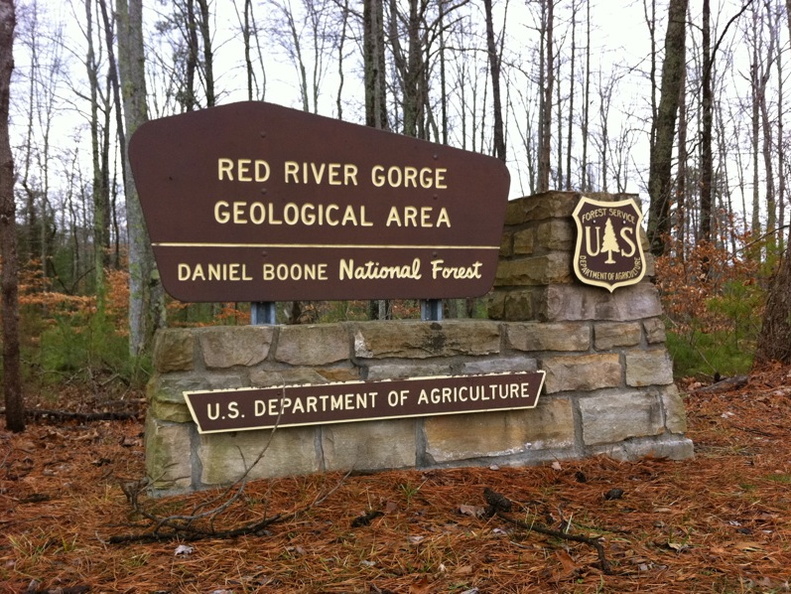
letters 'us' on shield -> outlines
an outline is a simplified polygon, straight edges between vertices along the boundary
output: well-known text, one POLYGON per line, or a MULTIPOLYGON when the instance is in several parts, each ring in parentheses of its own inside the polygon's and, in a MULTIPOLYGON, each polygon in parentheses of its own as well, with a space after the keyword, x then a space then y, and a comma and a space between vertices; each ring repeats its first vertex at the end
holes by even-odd
POLYGON ((634 199, 611 202, 594 200, 583 196, 572 213, 577 229, 577 234, 574 258, 574 268, 577 278, 584 283, 607 288, 611 292, 620 287, 638 283, 645 276, 645 258, 639 235, 642 214, 634 199))

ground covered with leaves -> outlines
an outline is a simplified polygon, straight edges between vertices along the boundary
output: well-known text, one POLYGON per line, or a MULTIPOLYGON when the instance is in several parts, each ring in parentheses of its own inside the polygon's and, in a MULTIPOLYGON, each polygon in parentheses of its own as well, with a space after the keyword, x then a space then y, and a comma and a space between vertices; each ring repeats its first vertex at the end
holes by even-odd
POLYGON ((35 419, 24 434, 11 434, 0 426, 0 592, 364 592, 368 593, 621 592, 783 592, 791 590, 791 368, 772 369, 710 391, 695 383, 685 386, 690 436, 695 444, 696 458, 681 462, 658 459, 622 463, 608 458, 558 462, 544 467, 393 471, 364 475, 328 474, 251 482, 241 490, 203 492, 184 497, 148 500, 137 487, 144 467, 141 420, 35 419))

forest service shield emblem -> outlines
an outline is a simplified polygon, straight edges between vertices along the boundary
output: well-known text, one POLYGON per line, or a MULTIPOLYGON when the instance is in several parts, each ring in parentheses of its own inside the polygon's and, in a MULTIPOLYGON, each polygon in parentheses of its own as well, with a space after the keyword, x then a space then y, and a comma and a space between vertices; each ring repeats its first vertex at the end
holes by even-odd
POLYGON ((594 200, 583 196, 572 213, 577 229, 577 234, 574 258, 574 270, 578 279, 584 283, 604 287, 613 292, 616 288, 638 283, 645 275, 645 259, 639 235, 642 214, 634 199, 611 202, 594 200))

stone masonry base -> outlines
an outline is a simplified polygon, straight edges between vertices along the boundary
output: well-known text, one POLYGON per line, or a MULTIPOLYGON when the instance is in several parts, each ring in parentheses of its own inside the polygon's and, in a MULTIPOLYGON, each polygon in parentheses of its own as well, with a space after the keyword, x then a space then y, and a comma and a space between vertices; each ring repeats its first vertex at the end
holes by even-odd
POLYGON ((351 322, 310 326, 225 327, 166 330, 159 334, 155 351, 157 373, 149 385, 149 411, 146 428, 147 469, 154 491, 162 495, 233 483, 245 474, 251 479, 340 470, 362 470, 445 467, 471 465, 528 465, 601 454, 628 460, 649 455, 679 459, 693 455, 692 442, 686 438, 684 406, 672 381, 671 363, 662 344, 661 320, 650 318, 645 321, 553 323, 453 320, 435 324, 415 321, 351 322), (526 371, 544 369, 547 379, 536 409, 374 421, 199 435, 182 396, 182 391, 352 380, 526 371))

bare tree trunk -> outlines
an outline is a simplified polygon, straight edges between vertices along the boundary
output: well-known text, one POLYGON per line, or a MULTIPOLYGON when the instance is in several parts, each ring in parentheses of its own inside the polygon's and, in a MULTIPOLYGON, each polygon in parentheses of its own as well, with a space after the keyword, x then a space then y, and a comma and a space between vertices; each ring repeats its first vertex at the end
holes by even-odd
MULTIPOLYGON (((779 216, 777 222, 777 229, 783 229, 785 224, 785 216, 786 210, 784 206, 786 195, 786 162, 784 144, 784 128, 783 121, 785 116, 784 89, 784 72, 782 62, 783 50, 778 45, 776 56, 777 83, 778 87, 777 96, 777 135, 776 139, 778 182, 776 204, 779 216)), ((782 10, 777 11, 776 29, 776 34, 779 35, 780 22, 782 10)), ((782 231, 776 238, 781 252, 784 248, 782 231)))
MULTIPOLYGON (((770 77, 773 63, 779 63, 781 52, 778 47, 778 32, 767 3, 767 12, 766 17, 769 30, 769 44, 765 53, 766 57, 766 65, 762 79, 763 83, 760 96, 760 106, 763 137, 762 148, 764 162, 766 185, 766 215, 767 255, 774 255, 776 247, 777 203, 773 154, 773 137, 772 124, 766 97, 766 84, 770 77)), ((782 169, 778 169, 778 174, 782 178, 782 169)), ((779 79, 778 85, 782 85, 782 79, 779 79)))
POLYGON ((586 0, 586 44, 585 77, 583 95, 582 119, 581 134, 582 138, 581 183, 581 190, 584 192, 590 191, 590 178, 588 172, 589 118, 590 110, 590 91, 591 27, 590 4, 591 0, 586 0))
MULTIPOLYGON (((135 184, 127 164, 124 175, 129 243, 130 300, 129 309, 130 336, 129 341, 130 354, 134 357, 142 355, 148 347, 156 329, 164 325, 164 296, 156 268, 135 184)), ((117 0, 118 28, 118 61, 124 108, 125 124, 124 160, 128 159, 128 140, 137 128, 147 120, 144 46, 142 32, 142 0, 117 0)))
POLYGON ((503 124, 502 110, 500 88, 500 56, 497 50, 494 33, 492 10, 492 0, 484 0, 486 27, 488 57, 492 81, 492 89, 494 109, 494 127, 493 131, 494 137, 493 141, 494 145, 494 156, 504 162, 506 161, 506 149, 503 124))
POLYGON ((543 90, 539 119, 540 123, 539 132, 539 143, 538 192, 544 192, 549 190, 551 154, 552 101, 554 86, 554 42, 553 38, 554 20, 554 0, 542 0, 542 10, 544 18, 542 22, 542 45, 544 49, 543 72, 543 90))
POLYGON ((197 102, 195 88, 195 81, 198 68, 199 55, 197 29, 197 25, 195 17, 194 0, 186 0, 187 21, 186 24, 187 58, 185 66, 186 74, 182 99, 182 103, 184 111, 189 112, 193 111, 197 106, 197 102))
POLYGON ((751 143, 753 180, 751 230, 755 238, 761 235, 760 208, 760 196, 759 189, 760 185, 759 158, 760 116, 760 104, 761 82, 759 72, 759 35, 757 23, 757 10, 753 10, 753 25, 752 29, 753 35, 752 62, 750 66, 752 98, 751 111, 751 143))
MULTIPOLYGON (((779 361, 785 364, 791 363, 791 240, 786 245, 786 250, 769 290, 764 315, 762 327, 758 340, 755 360, 755 364, 759 366, 774 361, 779 361)), ((791 32, 791 0, 786 0, 787 13, 789 32, 791 32)))
MULTIPOLYGON (((121 98, 117 64, 113 41, 114 37, 114 28, 108 14, 106 0, 99 0, 98 4, 101 12, 105 34, 108 59, 108 73, 115 109, 116 127, 119 145, 124 146, 123 105, 121 98)), ((114 266, 120 266, 120 245, 121 241, 118 222, 116 203, 117 193, 113 191, 112 198, 108 212, 112 217, 115 234, 115 259, 114 266)), ((121 166, 122 178, 126 179, 126 160, 121 158, 121 166)), ((106 146, 108 147, 107 154, 109 159, 109 133, 105 133, 106 146)), ((107 188, 108 192, 108 200, 110 197, 110 186, 108 178, 107 188)), ((108 123, 106 127, 109 131, 109 108, 106 119, 108 123)), ((107 169, 109 176, 109 165, 107 169)))
MULTIPOLYGON (((377 129, 387 129, 386 82, 384 35, 384 17, 383 0, 365 0, 363 15, 364 38, 363 50, 365 89, 366 124, 377 129)), ((374 319, 392 319, 392 304, 387 300, 370 301, 369 308, 369 318, 374 319)))
POLYGON ((388 129, 387 118, 386 93, 386 78, 384 44, 384 25, 383 4, 382 0, 366 0, 364 6, 364 60, 366 125, 379 129, 388 129))
POLYGON ((6 427, 13 432, 21 432, 26 428, 21 380, 19 334, 17 241, 14 190, 14 165, 9 136, 9 103, 11 76, 13 69, 13 43, 16 20, 14 0, 0 0, 0 257, 2 261, 0 281, 2 297, 3 379, 6 427))
POLYGON ((660 96, 655 125, 655 137, 650 149, 650 166, 648 188, 650 197, 648 227, 648 235, 653 255, 663 255, 665 248, 665 236, 670 232, 670 198, 672 187, 672 153, 675 135, 679 93, 685 64, 685 48, 687 0, 670 0, 668 10, 668 23, 665 41, 665 57, 662 71, 660 96))
POLYGON ((259 34, 254 15, 252 0, 244 0, 243 13, 240 19, 240 23, 244 50, 245 76, 246 76, 247 96, 248 100, 264 100, 266 92, 266 76, 259 38, 259 34), (262 81, 260 87, 257 81, 254 67, 253 66, 253 40, 256 44, 257 62, 261 65, 262 81))
POLYGON ((216 98, 213 68, 213 51, 210 27, 210 12, 207 0, 197 0, 200 13, 198 23, 203 49, 203 68, 205 81, 205 90, 207 103, 207 107, 212 107, 216 105, 216 98))
POLYGON ((566 177, 564 187, 565 190, 571 190, 572 184, 571 178, 573 135, 574 103, 576 68, 575 70, 576 54, 576 26, 577 22, 576 13, 578 6, 576 0, 572 7, 570 72, 569 75, 569 99, 567 124, 566 169, 566 177))
POLYGON ((712 82, 711 27, 710 0, 703 0, 702 7, 702 64, 701 143, 701 167, 699 188, 700 192, 700 230, 698 239, 707 242, 712 242, 712 191, 713 169, 712 136, 713 103, 712 82))
POLYGON ((338 44, 338 69, 339 83, 336 102, 337 118, 343 120, 342 94, 345 80, 344 63, 344 56, 345 42, 347 37, 347 33, 349 14, 349 4, 348 0, 344 0, 342 8, 342 17, 341 32, 338 44))
POLYGON ((687 191, 687 168, 688 164, 687 139, 688 121, 686 97, 686 67, 682 73, 682 78, 679 90, 679 113, 677 150, 678 156, 678 167, 676 191, 676 206, 677 218, 676 222, 678 243, 681 251, 676 255, 683 261, 685 254, 686 227, 687 191))
MULTIPOLYGON (((95 57, 93 27, 92 0, 85 0, 86 26, 86 39, 88 46, 86 61, 86 68, 89 82, 91 146, 93 173, 92 193, 93 197, 93 211, 94 277, 97 296, 102 300, 104 293, 104 270, 108 263, 109 235, 109 174, 108 128, 99 126, 99 81, 98 77, 99 67, 95 57)), ((110 110, 105 107, 105 123, 110 110)))

